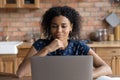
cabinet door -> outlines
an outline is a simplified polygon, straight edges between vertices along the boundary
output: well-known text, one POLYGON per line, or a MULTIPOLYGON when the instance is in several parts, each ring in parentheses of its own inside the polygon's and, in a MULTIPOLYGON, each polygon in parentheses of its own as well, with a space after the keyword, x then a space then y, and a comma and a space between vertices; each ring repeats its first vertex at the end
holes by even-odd
POLYGON ((0 72, 3 72, 3 62, 1 57, 0 60, 0 72))
POLYGON ((20 5, 20 0, 3 0, 2 4, 3 2, 3 8, 18 8, 20 5))
POLYGON ((116 75, 116 56, 115 56, 113 57, 112 58, 111 63, 111 67, 113 76, 116 75))
POLYGON ((0 0, 0 8, 2 8, 2 0, 0 0))
POLYGON ((120 56, 115 56, 117 57, 116 60, 116 76, 120 76, 120 56))
POLYGON ((118 48, 112 47, 114 48, 110 47, 112 48, 96 48, 96 53, 108 64, 111 68, 113 72, 113 75, 116 75, 117 74, 116 69, 116 56, 120 55, 120 48, 118 48))
POLYGON ((8 56, 4 56, 0 57, 0 72, 11 73, 13 73, 13 75, 16 71, 15 72, 16 68, 16 62, 17 64, 16 59, 16 57, 8 56))
POLYGON ((23 60, 23 58, 17 58, 17 61, 16 72, 19 66, 23 60))
POLYGON ((21 0, 21 2, 20 7, 23 8, 39 8, 39 6, 40 0, 21 0))

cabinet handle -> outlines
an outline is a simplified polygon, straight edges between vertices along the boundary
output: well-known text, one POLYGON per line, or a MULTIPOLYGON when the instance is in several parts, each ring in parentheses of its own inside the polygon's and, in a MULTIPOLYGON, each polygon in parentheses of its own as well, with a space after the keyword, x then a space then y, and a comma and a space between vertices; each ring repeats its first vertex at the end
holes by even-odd
POLYGON ((113 74, 116 74, 116 56, 114 56, 112 57, 111 66, 113 74))
POLYGON ((112 51, 112 53, 116 53, 116 51, 112 51))
POLYGON ((119 70, 120 64, 120 57, 118 56, 116 56, 116 75, 120 75, 120 68, 119 70))

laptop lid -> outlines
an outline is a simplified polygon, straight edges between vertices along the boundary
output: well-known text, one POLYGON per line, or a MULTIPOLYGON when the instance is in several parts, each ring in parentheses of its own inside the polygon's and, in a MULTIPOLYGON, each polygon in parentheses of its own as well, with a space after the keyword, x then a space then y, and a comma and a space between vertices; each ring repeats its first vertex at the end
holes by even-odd
POLYGON ((44 57, 31 57, 31 66, 32 76, 32 80, 92 80, 92 74, 93 60, 92 56, 46 56, 44 57))

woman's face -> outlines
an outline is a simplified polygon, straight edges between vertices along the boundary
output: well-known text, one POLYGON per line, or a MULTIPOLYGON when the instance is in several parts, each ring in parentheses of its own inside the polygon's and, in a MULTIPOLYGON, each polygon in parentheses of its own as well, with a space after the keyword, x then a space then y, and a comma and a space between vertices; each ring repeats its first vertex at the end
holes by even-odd
POLYGON ((61 40, 64 41, 62 40, 67 40, 69 36, 70 31, 72 31, 72 25, 69 20, 69 19, 63 16, 57 16, 53 18, 51 24, 50 29, 51 35, 54 36, 52 37, 56 39, 56 38, 61 40))

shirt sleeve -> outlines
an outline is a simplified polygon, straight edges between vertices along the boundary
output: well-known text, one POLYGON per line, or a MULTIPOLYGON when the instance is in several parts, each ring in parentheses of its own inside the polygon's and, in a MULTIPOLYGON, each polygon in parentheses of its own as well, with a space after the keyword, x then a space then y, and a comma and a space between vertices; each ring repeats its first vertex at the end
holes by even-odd
POLYGON ((84 43, 83 42, 79 42, 79 54, 82 55, 88 55, 88 53, 90 49, 91 48, 84 43))
POLYGON ((44 39, 40 39, 38 40, 33 43, 33 47, 38 51, 39 51, 47 45, 48 45, 50 41, 44 39))

